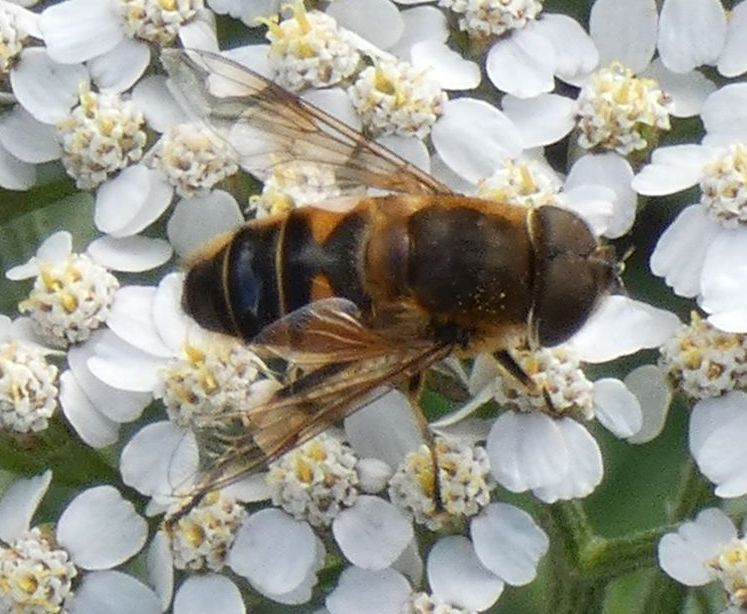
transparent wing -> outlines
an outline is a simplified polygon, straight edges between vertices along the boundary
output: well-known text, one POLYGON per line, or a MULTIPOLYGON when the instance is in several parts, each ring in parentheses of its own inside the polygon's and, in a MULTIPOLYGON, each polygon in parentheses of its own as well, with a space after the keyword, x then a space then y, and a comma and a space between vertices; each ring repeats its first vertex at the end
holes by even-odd
POLYGON ((189 114, 204 121, 235 149, 243 167, 263 181, 274 171, 299 162, 319 165, 334 172, 337 186, 343 194, 369 187, 395 192, 439 194, 452 193, 446 186, 386 148, 369 140, 361 133, 247 68, 217 54, 203 51, 167 49, 160 56, 170 76, 169 83, 174 94, 189 114))
POLYGON ((399 384, 421 373, 451 353, 451 346, 442 342, 414 341, 404 344, 368 328, 360 321, 357 306, 344 299, 325 299, 301 308, 265 329, 251 345, 259 353, 280 354, 290 362, 283 384, 267 398, 251 408, 206 417, 196 428, 202 459, 202 469, 192 491, 192 499, 196 502, 209 491, 228 485, 255 471, 262 469, 285 453, 314 437, 369 402, 379 389, 399 384), (303 365, 303 373, 298 376, 298 365, 303 365))
POLYGON ((198 437, 204 460, 204 468, 197 482, 192 497, 198 499, 208 492, 225 486, 243 478, 255 471, 266 468, 268 464, 337 423, 378 396, 376 391, 383 386, 391 386, 420 373, 448 355, 451 347, 433 344, 416 350, 392 349, 388 355, 373 359, 334 364, 316 370, 281 388, 271 396, 269 400, 246 411, 222 415, 207 422, 198 429, 198 437))

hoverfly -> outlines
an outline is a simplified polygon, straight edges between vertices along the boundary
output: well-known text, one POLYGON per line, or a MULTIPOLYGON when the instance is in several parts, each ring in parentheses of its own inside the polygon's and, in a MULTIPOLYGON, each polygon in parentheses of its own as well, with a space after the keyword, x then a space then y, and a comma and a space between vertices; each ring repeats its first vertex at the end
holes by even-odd
POLYGON ((238 154, 242 168, 262 179, 279 166, 301 161, 320 164, 334 171, 337 184, 348 195, 364 187, 387 191, 384 196, 354 196, 349 210, 330 209, 324 203, 249 222, 234 232, 217 238, 188 261, 183 302, 186 311, 203 327, 243 339, 262 357, 281 356, 298 374, 260 405, 219 418, 211 427, 217 452, 198 492, 207 492, 274 460, 355 411, 378 387, 409 382, 412 390, 425 370, 449 355, 468 356, 492 351, 512 374, 529 386, 531 382, 507 351, 518 338, 536 346, 556 345, 574 334, 618 278, 613 250, 599 244, 585 222, 571 211, 551 206, 530 209, 454 194, 442 183, 328 114, 241 65, 211 52, 168 50, 163 57, 173 91, 186 109, 227 140, 238 154))

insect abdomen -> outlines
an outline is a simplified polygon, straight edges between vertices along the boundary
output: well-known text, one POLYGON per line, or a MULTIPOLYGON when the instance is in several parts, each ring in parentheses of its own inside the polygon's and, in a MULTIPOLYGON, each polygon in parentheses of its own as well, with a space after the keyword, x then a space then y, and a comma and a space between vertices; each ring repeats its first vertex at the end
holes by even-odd
POLYGON ((334 296, 345 297, 365 309, 370 300, 362 285, 360 264, 366 227, 365 212, 344 214, 306 208, 294 210, 285 216, 248 223, 220 248, 206 258, 196 258, 187 274, 184 291, 185 310, 204 327, 250 340, 267 325, 314 300, 334 296))

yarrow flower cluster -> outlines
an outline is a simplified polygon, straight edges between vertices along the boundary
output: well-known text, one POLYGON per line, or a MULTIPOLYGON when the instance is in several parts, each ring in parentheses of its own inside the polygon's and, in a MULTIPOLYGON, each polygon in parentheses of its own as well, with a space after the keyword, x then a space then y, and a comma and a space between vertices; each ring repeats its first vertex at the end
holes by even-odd
POLYGON ((137 38, 163 46, 171 44, 177 36, 180 27, 194 17, 198 11, 204 8, 203 0, 169 0, 165 2, 161 0, 116 0, 116 6, 122 19, 126 33, 133 38, 137 38))
POLYGON ((482 198, 502 203, 508 203, 532 208, 547 205, 557 205, 561 203, 562 199, 559 193, 562 185, 558 177, 539 162, 534 160, 521 161, 507 158, 491 177, 481 180, 477 187, 477 194, 482 198))
POLYGON ((186 123, 171 127, 154 148, 152 162, 166 177, 169 183, 173 185, 180 196, 187 197, 202 194, 226 178, 236 173, 238 169, 233 152, 227 144, 216 137, 202 124, 186 123))
POLYGON ((432 448, 424 445, 418 450, 409 454, 390 480, 389 496, 398 506, 412 514, 416 522, 436 531, 475 515, 490 502, 489 460, 483 447, 461 445, 455 441, 437 438, 432 448))
POLYGON ((162 400, 170 419, 176 424, 185 428, 208 417, 222 412, 239 411, 249 405, 251 393, 250 385, 260 377, 261 365, 253 352, 241 344, 224 338, 213 338, 204 343, 186 341, 181 355, 162 368, 159 388, 156 393, 162 400))
POLYGON ((19 310, 30 315, 36 331, 43 339, 54 346, 64 348, 88 339, 92 331, 101 326, 106 319, 120 282, 103 267, 95 263, 85 254, 70 254, 64 261, 41 263, 30 295, 19 304, 19 310))
POLYGON ((286 455, 271 466, 267 476, 267 482, 270 487, 273 504, 281 507, 295 518, 308 520, 311 525, 324 527, 329 526, 341 509, 351 506, 357 499, 359 479, 356 469, 357 458, 349 447, 326 435, 321 435, 286 455))
POLYGON ((58 406, 57 367, 47 361, 45 351, 38 346, 18 340, 11 340, 0 344, 0 429, 20 434, 37 432, 47 428, 49 419, 53 416, 58 406))
POLYGON ((354 106, 367 130, 375 136, 397 134, 422 138, 427 135, 440 114, 447 97, 435 81, 425 72, 405 63, 396 63, 383 61, 362 71, 353 85, 348 91, 354 106))
POLYGON ((143 114, 130 101, 122 99, 119 95, 95 93, 82 86, 78 104, 68 117, 57 125, 58 137, 63 150, 62 161, 68 174, 75 179, 77 187, 81 189, 93 189, 103 182, 112 174, 139 160, 142 156, 146 142, 143 114))
POLYGON ((238 530, 248 514, 245 508, 230 495, 221 491, 210 492, 190 511, 173 522, 166 522, 166 533, 169 537, 174 567, 177 569, 197 571, 220 571, 226 563, 226 558, 238 530))
POLYGON ((508 31, 522 28, 530 21, 536 18, 542 9, 542 2, 537 0, 509 0, 508 2, 500 0, 439 0, 439 6, 442 6, 459 15, 458 22, 460 30, 465 31, 472 37, 477 38, 492 36, 499 36, 508 31))
POLYGON ((278 22, 272 19, 263 20, 268 27, 267 37, 270 42, 268 58, 278 83, 292 91, 298 91, 308 87, 324 87, 336 84, 352 75, 358 67, 360 56, 347 35, 339 29, 334 19, 323 13, 316 11, 307 12, 300 1, 292 5, 293 17, 278 22))
POLYGON ((693 311, 690 323, 681 327, 677 332, 661 349, 660 365, 672 380, 674 385, 691 398, 696 400, 718 396, 732 390, 744 390, 747 385, 747 335, 722 331, 710 324, 697 313, 693 311))
POLYGON ((583 87, 578 100, 578 143, 586 149, 601 148, 607 150, 613 150, 624 156, 649 148, 656 144, 659 134, 670 129, 669 109, 672 102, 653 79, 635 77, 631 70, 618 63, 614 63, 592 75, 591 81, 583 87))
POLYGON ((747 152, 742 142, 729 145, 722 151, 720 156, 706 163, 703 167, 702 175, 700 179, 701 197, 701 203, 705 208, 711 218, 728 228, 734 228, 738 225, 747 223, 747 156, 747 152))

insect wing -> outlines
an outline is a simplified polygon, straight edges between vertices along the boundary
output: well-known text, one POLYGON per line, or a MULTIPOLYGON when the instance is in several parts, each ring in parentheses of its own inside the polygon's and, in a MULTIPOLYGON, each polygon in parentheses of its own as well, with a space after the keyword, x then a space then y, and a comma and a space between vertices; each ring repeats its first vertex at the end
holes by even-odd
POLYGON ((378 389, 396 384, 420 373, 448 355, 452 349, 448 344, 426 341, 405 345, 367 328, 359 318, 358 308, 346 299, 333 298, 318 301, 289 314, 260 333, 251 346, 259 354, 279 354, 289 361, 291 367, 304 366, 301 377, 290 377, 264 401, 244 411, 229 412, 207 418, 196 430, 204 456, 204 469, 198 483, 198 492, 205 492, 232 483, 275 460, 285 453, 329 428, 365 404, 378 389))
POLYGON ((162 51, 162 61, 170 76, 171 90, 190 115, 205 122, 236 150, 242 167, 262 180, 286 166, 301 162, 332 169, 337 187, 345 194, 367 187, 405 193, 447 194, 452 192, 446 186, 386 148, 370 140, 363 134, 249 69, 218 54, 203 51, 170 49, 162 51))

